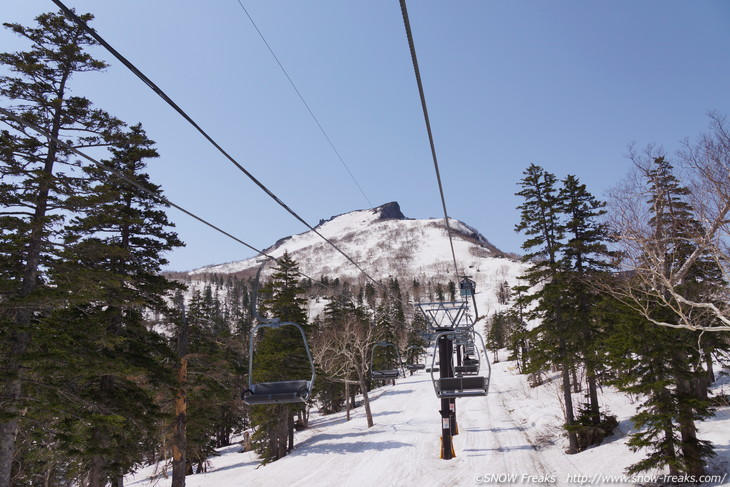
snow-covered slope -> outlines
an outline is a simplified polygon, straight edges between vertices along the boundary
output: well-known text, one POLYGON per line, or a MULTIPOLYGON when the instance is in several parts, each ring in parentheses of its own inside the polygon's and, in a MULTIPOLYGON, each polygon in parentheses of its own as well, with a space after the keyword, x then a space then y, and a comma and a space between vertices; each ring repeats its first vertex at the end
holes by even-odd
MULTIPOLYGON (((443 219, 408 219, 403 215, 397 202, 392 202, 373 209, 355 211, 336 216, 319 224, 315 230, 336 245, 374 279, 398 278, 402 283, 414 279, 444 283, 456 279, 450 245, 443 219)), ((497 309, 496 291, 500 283, 507 281, 512 287, 523 270, 522 264, 502 253, 476 230, 464 223, 450 218, 455 253, 460 274, 469 276, 477 282, 479 314, 484 314, 497 309)), ((265 250, 266 254, 279 258, 287 251, 299 264, 301 272, 316 279, 322 276, 366 282, 365 276, 340 253, 313 231, 285 238, 265 250)), ((245 260, 200 268, 188 273, 194 279, 209 274, 225 274, 252 273, 259 265, 260 259, 251 258, 245 260)))
MULTIPOLYGON (((352 421, 346 422, 342 414, 313 418, 309 429, 296 433, 295 451, 278 461, 262 467, 253 452, 242 452, 239 444, 219 450, 220 456, 211 458, 209 473, 186 477, 188 487, 255 487, 278 486, 322 487, 336 486, 363 487, 439 486, 450 487, 488 485, 546 485, 553 486, 654 484, 662 479, 660 472, 648 472, 632 478, 623 473, 624 468, 642 458, 643 452, 631 453, 625 445, 626 435, 632 432, 629 418, 635 407, 626 395, 604 390, 603 403, 620 421, 619 430, 600 445, 575 455, 565 455, 566 442, 561 433, 562 414, 558 379, 533 389, 527 385, 525 376, 518 375, 512 362, 501 362, 493 366, 493 379, 489 396, 481 398, 462 398, 457 400, 458 436, 454 437, 455 458, 447 461, 439 459, 440 407, 428 374, 422 372, 371 392, 375 426, 368 429, 362 408, 354 410, 352 421)), ((730 462, 730 408, 725 407, 712 419, 699 425, 702 436, 715 444, 719 455, 709 464, 708 473, 717 477, 704 485, 728 485, 730 462)), ((151 467, 127 478, 127 487, 169 486, 170 479, 150 480, 151 467)), ((728 389, 727 376, 715 387, 728 389)))
MULTIPOLYGON (((489 397, 457 399, 457 412, 460 434, 453 439, 457 457, 449 461, 439 460, 440 407, 429 376, 423 372, 371 392, 375 426, 367 428, 362 408, 355 409, 352 421, 346 422, 343 415, 313 416, 309 428, 296 434, 295 451, 279 461, 262 467, 254 452, 242 453, 239 444, 222 449, 219 456, 210 459, 210 472, 187 477, 188 487, 277 486, 365 486, 396 487, 409 485, 430 486, 525 485, 655 485, 663 480, 660 472, 649 472, 635 478, 624 476, 624 469, 644 457, 645 452, 631 452, 625 444, 626 436, 634 431, 629 419, 636 411, 635 399, 607 388, 601 392, 602 407, 619 418, 619 429, 601 445, 572 456, 564 453, 567 441, 563 436, 560 380, 555 375, 538 388, 529 387, 526 377, 517 374, 514 362, 495 363, 489 397)), ((375 279, 398 278, 402 284, 411 281, 446 283, 454 278, 450 246, 442 219, 415 220, 404 218, 396 202, 371 210, 354 211, 322 222, 316 229, 354 259, 375 279)), ((524 266, 495 248, 472 227, 452 219, 455 253, 460 270, 477 282, 479 315, 489 314, 504 307, 497 303, 496 290, 503 281, 514 287, 524 266)), ((278 258, 288 251, 300 265, 302 272, 316 279, 323 275, 362 283, 366 280, 354 266, 312 231, 280 240, 265 252, 278 258)), ((699 423, 701 438, 714 442, 718 456, 708 465, 708 473, 720 476, 706 485, 730 485, 730 407, 722 407, 712 419, 699 423)), ((256 258, 202 268, 191 272, 191 287, 201 286, 207 274, 252 274, 259 265, 256 258)), ((151 480, 152 466, 127 479, 126 486, 146 487, 170 485, 170 478, 151 480)), ((727 374, 715 385, 717 395, 730 393, 730 381, 727 374)), ((310 300, 309 315, 320 313, 323 304, 310 300)), ((573 397, 576 404, 584 400, 580 392, 573 397)))

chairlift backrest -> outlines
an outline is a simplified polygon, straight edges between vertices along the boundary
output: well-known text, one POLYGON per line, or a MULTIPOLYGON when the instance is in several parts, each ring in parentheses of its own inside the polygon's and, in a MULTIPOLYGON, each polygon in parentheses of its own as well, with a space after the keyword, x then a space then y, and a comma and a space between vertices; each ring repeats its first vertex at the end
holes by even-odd
MULTIPOLYGON (((462 374, 451 377, 436 377, 435 374, 439 369, 435 369, 435 359, 438 354, 439 338, 444 337, 454 340, 456 334, 453 330, 438 333, 435 337, 436 344, 433 353, 431 371, 431 377, 437 397, 442 398, 474 397, 487 395, 491 376, 491 365, 489 361, 484 341, 481 335, 475 331, 471 330, 472 335, 479 338, 481 352, 484 354, 484 360, 487 365, 487 374, 483 376, 474 375, 473 368, 476 367, 478 372, 481 361, 479 356, 470 359, 471 363, 462 365, 462 369, 453 368, 454 372, 462 374)), ((441 363, 441 368, 445 365, 441 363)))
POLYGON ((249 354, 248 387, 242 394, 242 398, 245 403, 250 405, 306 402, 310 398, 316 374, 314 363, 304 330, 299 324, 292 322, 281 322, 273 320, 256 325, 252 330, 250 335, 249 354), (277 329, 286 326, 292 326, 298 329, 302 337, 303 343, 311 369, 311 376, 310 380, 300 379, 257 383, 253 383, 253 367, 254 345, 256 333, 263 328, 270 328, 277 329))
POLYGON ((475 285, 476 285, 475 281, 465 277, 464 279, 460 281, 459 285, 460 291, 460 295, 463 297, 468 297, 472 296, 475 292, 475 285))
POLYGON ((371 379, 382 381, 393 380, 405 376, 405 372, 403 369, 403 363, 397 346, 390 342, 378 342, 373 345, 371 352, 371 361, 370 365, 371 373, 371 379), (392 347, 395 349, 397 358, 397 368, 393 369, 374 369, 375 350, 379 347, 386 348, 392 347))

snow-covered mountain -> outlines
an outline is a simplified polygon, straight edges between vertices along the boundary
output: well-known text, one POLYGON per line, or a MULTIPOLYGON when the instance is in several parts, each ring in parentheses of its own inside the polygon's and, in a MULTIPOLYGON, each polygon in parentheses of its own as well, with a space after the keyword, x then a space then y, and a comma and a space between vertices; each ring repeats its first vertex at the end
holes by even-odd
MULTIPOLYGON (((322 220, 315 228, 320 235, 310 231, 281 239, 263 252, 277 258, 287 252, 298 262, 302 273, 316 279, 322 276, 345 279, 364 284, 367 279, 360 270, 321 237, 326 238, 349 256, 375 280, 397 278, 402 282, 416 280, 445 283, 456 280, 450 244, 443 219, 413 219, 405 217, 396 201, 371 209, 354 211, 322 220)), ((457 219, 450 219, 455 253, 460 275, 465 275, 476 281, 479 312, 481 316, 497 308, 496 289, 505 281, 513 287, 524 266, 514 258, 500 251, 475 229, 457 219)), ((188 272, 193 281, 211 274, 233 274, 250 277, 260 266, 261 258, 250 258, 240 261, 204 267, 188 272)))

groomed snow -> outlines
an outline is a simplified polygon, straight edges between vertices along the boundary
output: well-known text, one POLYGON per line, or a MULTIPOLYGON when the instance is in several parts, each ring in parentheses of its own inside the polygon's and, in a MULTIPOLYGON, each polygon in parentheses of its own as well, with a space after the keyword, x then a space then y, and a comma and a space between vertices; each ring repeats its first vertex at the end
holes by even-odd
MULTIPOLYGON (((516 373, 514 362, 505 361, 493 365, 493 377, 489 397, 456 399, 460 434, 454 438, 456 457, 451 460, 439 460, 440 404, 434 393, 429 374, 422 371, 399 381, 395 386, 385 386, 371 392, 375 426, 367 429, 363 407, 354 410, 352 420, 346 423, 344 413, 327 416, 313 416, 309 429, 296 433, 296 448, 286 458, 261 467, 255 452, 242 453, 239 445, 222 448, 217 457, 211 458, 209 473, 187 476, 189 487, 337 486, 360 487, 519 485, 635 485, 655 480, 662 472, 648 472, 635 479, 626 478, 624 468, 640 459, 643 453, 630 453, 625 444, 626 435, 632 431, 629 417, 636 407, 627 396, 607 389, 602 396, 603 403, 620 421, 619 430, 600 445, 575 455, 564 455, 566 441, 561 434, 562 414, 557 383, 551 382, 537 388, 529 388, 525 377, 516 373)), ((730 462, 730 407, 719 409, 717 417, 700 425, 700 437, 713 441, 719 456, 711 461, 708 472, 719 478, 704 485, 729 485, 728 473, 730 462)), ((154 469, 149 467, 126 479, 127 487, 169 486, 171 479, 150 480, 149 476, 154 469)), ((727 375, 715 387, 728 393, 727 375)))

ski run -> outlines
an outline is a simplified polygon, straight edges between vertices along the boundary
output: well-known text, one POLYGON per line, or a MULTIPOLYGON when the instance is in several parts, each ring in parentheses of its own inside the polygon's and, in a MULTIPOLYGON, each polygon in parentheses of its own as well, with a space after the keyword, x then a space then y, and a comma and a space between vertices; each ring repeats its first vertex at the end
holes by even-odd
MULTIPOLYGON (((529 387, 525 376, 518 374, 514 362, 502 361, 493 365, 490 391, 487 397, 459 398, 456 403, 459 434, 453 438, 456 457, 450 460, 439 459, 440 403, 435 396, 430 374, 420 371, 397 382, 370 391, 375 427, 367 428, 363 407, 353 409, 351 420, 346 422, 344 412, 327 416, 312 415, 308 429, 296 433, 295 449, 283 459, 263 466, 254 451, 243 452, 240 443, 220 449, 218 456, 210 458, 208 473, 187 476, 188 487, 340 486, 345 487, 385 486, 454 487, 488 485, 580 486, 593 485, 655 485, 668 482, 681 483, 693 479, 671 478, 663 472, 648 472, 627 476, 623 469, 642 458, 642 452, 631 453, 625 444, 626 436, 632 432, 631 417, 639 400, 609 389, 602 391, 603 406, 618 417, 620 424, 615 434, 605 439, 601 445, 574 455, 564 454, 567 443, 561 431, 562 415, 558 376, 536 388, 529 387)), ((730 406, 718 410, 715 417, 699 425, 699 437, 715 443, 717 457, 710 460, 704 486, 730 485, 730 406)), ((157 464, 127 477, 125 484, 129 487, 162 487, 170 485, 171 479, 157 464)), ((717 394, 730 391, 729 370, 724 370, 714 389, 717 394)))

